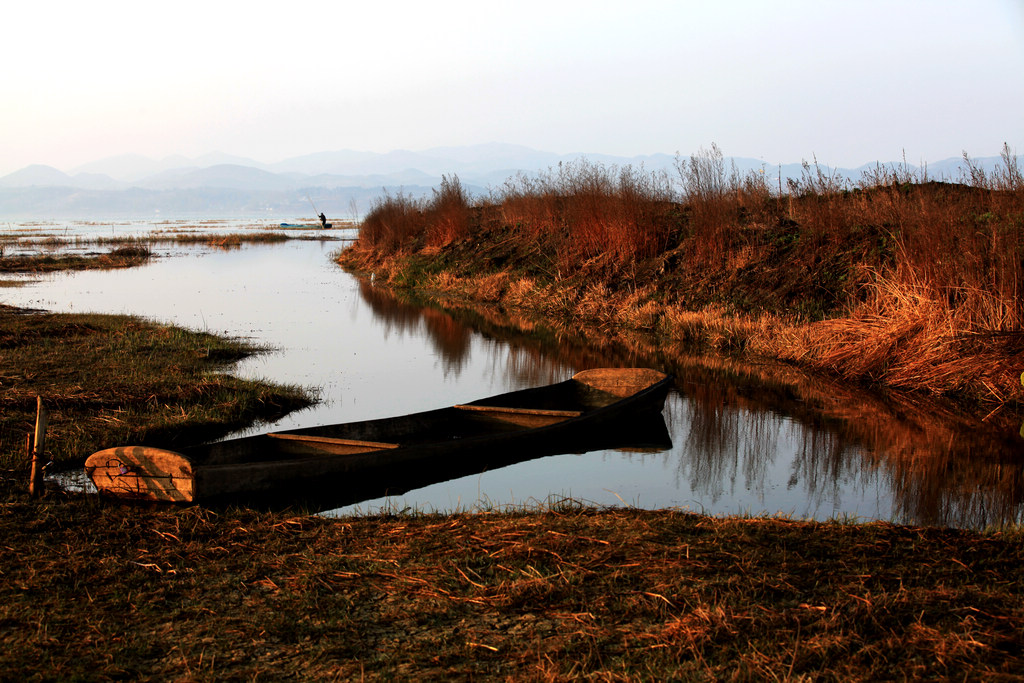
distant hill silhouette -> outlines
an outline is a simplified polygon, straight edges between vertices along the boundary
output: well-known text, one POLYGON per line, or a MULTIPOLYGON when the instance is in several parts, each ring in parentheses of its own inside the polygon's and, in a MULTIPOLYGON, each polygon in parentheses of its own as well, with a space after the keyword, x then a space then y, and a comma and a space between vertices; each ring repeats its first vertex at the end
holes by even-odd
MULTIPOLYGON (((444 175, 456 175, 471 193, 481 194, 519 173, 534 174, 583 159, 604 165, 643 167, 646 171, 664 171, 675 177, 676 155, 664 154, 630 157, 595 154, 554 154, 522 146, 494 143, 459 147, 441 147, 419 152, 400 150, 384 153, 344 150, 320 152, 268 164, 216 152, 193 159, 177 156, 156 160, 137 155, 122 155, 87 163, 67 173, 49 166, 32 165, 0 178, 0 218, 74 218, 192 214, 216 216, 304 215, 309 207, 307 195, 321 198, 318 203, 328 215, 342 217, 364 212, 376 196, 401 191, 413 196, 429 195, 444 175)), ((772 179, 799 178, 803 172, 802 163, 770 164, 754 158, 728 157, 726 163, 741 173, 761 169, 772 179)), ((952 158, 927 165, 929 178, 955 180, 963 176, 963 159, 952 158)), ((879 164, 871 163, 854 169, 828 168, 829 173, 855 182, 879 164)), ((998 156, 971 160, 985 169, 996 168, 998 156)), ((918 168, 907 164, 906 169, 917 173, 918 168)))

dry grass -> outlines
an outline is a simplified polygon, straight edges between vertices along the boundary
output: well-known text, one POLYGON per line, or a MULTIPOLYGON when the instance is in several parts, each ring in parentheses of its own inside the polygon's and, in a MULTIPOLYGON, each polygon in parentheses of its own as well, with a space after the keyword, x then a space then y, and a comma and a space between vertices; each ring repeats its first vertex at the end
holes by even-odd
POLYGON ((566 165, 535 177, 517 176, 477 205, 464 240, 429 239, 432 227, 426 206, 391 197, 368 216, 358 243, 341 257, 349 267, 371 270, 394 284, 523 307, 538 315, 602 329, 616 325, 731 351, 746 350, 798 361, 848 378, 996 402, 1024 399, 1017 377, 1024 366, 1024 186, 1015 157, 1005 148, 1002 168, 988 175, 966 158, 969 173, 962 183, 937 183, 904 167, 877 167, 854 186, 815 163, 777 192, 768 186, 765 174, 729 171, 717 146, 677 162, 678 177, 674 185, 663 175, 585 163, 566 165), (383 224, 403 225, 379 239, 383 224))
POLYGON ((443 176, 439 189, 435 190, 432 200, 427 207, 426 216, 428 227, 426 238, 427 245, 436 247, 445 246, 466 236, 469 228, 470 210, 469 195, 462 186, 457 176, 443 176))
MULTIPOLYGON (((926 390, 936 394, 981 391, 988 399, 1000 403, 1020 396, 1017 385, 1024 363, 1024 337, 1014 325, 999 325, 995 330, 977 323, 974 317, 978 309, 969 306, 953 307, 938 299, 939 293, 928 285, 909 287, 879 274, 873 286, 879 291, 868 301, 853 311, 849 317, 823 321, 795 329, 790 335, 776 337, 776 355, 810 363, 852 379, 868 379, 894 386, 926 390)), ((985 292, 976 292, 977 299, 989 298, 985 292)))
POLYGON ((384 253, 394 253, 408 247, 412 240, 422 237, 426 229, 426 223, 423 213, 423 202, 400 193, 393 195, 386 192, 382 198, 376 200, 360 226, 360 241, 384 253))
POLYGON ((81 255, 42 254, 28 255, 14 255, 4 256, 0 252, 0 272, 15 273, 37 273, 76 270, 125 268, 138 266, 148 261, 152 254, 146 246, 132 245, 118 247, 105 254, 81 255))
POLYGON ((240 511, 143 511, 68 500, 33 506, 8 498, 0 520, 7 553, 0 555, 0 665, 12 677, 67 679, 149 678, 191 680, 313 679, 420 680, 823 680, 954 679, 1021 680, 1024 550, 1018 534, 978 534, 874 524, 860 526, 757 519, 717 520, 669 511, 584 510, 567 500, 537 512, 442 516, 408 516, 331 519, 240 511))

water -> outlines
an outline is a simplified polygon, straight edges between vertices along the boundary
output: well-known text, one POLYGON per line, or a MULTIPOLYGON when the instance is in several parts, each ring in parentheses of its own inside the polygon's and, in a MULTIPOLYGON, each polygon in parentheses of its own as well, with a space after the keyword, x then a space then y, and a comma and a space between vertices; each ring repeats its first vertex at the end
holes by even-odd
MULTIPOLYGON (((340 270, 330 257, 343 243, 312 240, 224 249, 208 246, 165 246, 148 265, 126 270, 67 273, 25 279, 25 286, 0 288, 0 301, 13 305, 71 312, 128 313, 215 333, 246 337, 274 349, 237 364, 233 374, 316 388, 321 401, 313 407, 246 431, 252 433, 410 413, 564 379, 585 366, 634 364, 660 367, 677 375, 677 389, 669 396, 664 413, 672 446, 659 452, 600 451, 547 457, 420 488, 401 495, 362 501, 336 510, 336 514, 406 509, 446 511, 540 504, 566 497, 594 504, 686 509, 709 514, 780 514, 809 519, 851 518, 974 528, 1021 521, 1024 500, 1021 440, 1015 433, 999 433, 939 405, 871 395, 783 368, 739 364, 722 358, 664 354, 656 349, 596 348, 587 341, 519 331, 505 321, 414 306, 340 270)), ((68 233, 166 229, 166 225, 133 224, 122 226, 63 226, 68 233)), ((217 222, 216 230, 264 230, 268 225, 217 222)))

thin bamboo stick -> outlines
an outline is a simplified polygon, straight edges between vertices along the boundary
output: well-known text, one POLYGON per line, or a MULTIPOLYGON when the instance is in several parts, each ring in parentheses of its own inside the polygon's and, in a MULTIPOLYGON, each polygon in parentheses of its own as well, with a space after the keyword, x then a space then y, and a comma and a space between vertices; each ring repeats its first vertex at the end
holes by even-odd
POLYGON ((41 396, 37 396, 37 417, 33 441, 31 472, 29 486, 30 497, 40 497, 44 489, 43 481, 42 460, 45 447, 45 433, 49 417, 48 411, 43 404, 41 396))

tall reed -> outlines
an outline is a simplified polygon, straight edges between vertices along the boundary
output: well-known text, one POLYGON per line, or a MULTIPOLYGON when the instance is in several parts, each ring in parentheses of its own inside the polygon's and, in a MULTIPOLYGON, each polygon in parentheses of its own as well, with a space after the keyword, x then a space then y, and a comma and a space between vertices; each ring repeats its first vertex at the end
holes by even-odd
MULTIPOLYGON (((745 173, 727 165, 720 149, 714 145, 675 162, 676 178, 634 167, 609 167, 584 160, 562 164, 536 175, 514 175, 481 202, 472 203, 456 177, 445 177, 430 201, 385 195, 364 220, 360 243, 379 252, 440 248, 479 230, 477 249, 504 249, 494 263, 528 263, 539 258, 554 268, 542 271, 555 282, 585 271, 586 290, 642 292, 665 306, 769 311, 776 314, 797 313, 809 320, 833 319, 784 338, 789 347, 775 352, 838 370, 841 374, 914 384, 931 371, 934 391, 954 390, 968 380, 971 364, 955 362, 970 354, 979 364, 990 363, 997 346, 1005 361, 1017 352, 991 335, 1020 335, 1024 329, 1024 183, 1016 155, 1004 145, 999 168, 989 172, 966 156, 961 182, 937 181, 905 164, 877 165, 854 183, 816 161, 803 163, 802 176, 775 184, 763 168, 745 173), (752 287, 760 292, 754 304, 744 303, 752 287)), ((668 320, 680 317, 667 309, 661 314, 668 320)))
POLYGON ((468 235, 470 215, 470 196, 455 174, 451 176, 444 175, 441 181, 440 188, 433 190, 433 197, 425 206, 426 232, 426 244, 430 246, 445 246, 468 235))
POLYGON ((428 225, 424 212, 423 201, 400 192, 395 196, 386 191, 382 197, 375 200, 360 226, 360 240, 373 249, 385 254, 393 253, 403 249, 411 248, 414 240, 422 236, 428 225))
POLYGON ((525 239, 541 241, 556 252, 558 264, 562 270, 571 270, 588 263, 615 269, 655 255, 669 246, 671 222, 667 215, 675 198, 669 180, 664 174, 650 173, 632 166, 609 167, 583 160, 561 164, 537 176, 517 175, 492 194, 491 202, 498 206, 502 219, 525 239))

